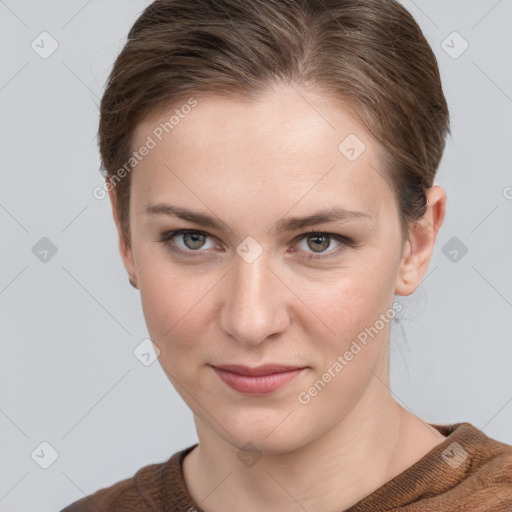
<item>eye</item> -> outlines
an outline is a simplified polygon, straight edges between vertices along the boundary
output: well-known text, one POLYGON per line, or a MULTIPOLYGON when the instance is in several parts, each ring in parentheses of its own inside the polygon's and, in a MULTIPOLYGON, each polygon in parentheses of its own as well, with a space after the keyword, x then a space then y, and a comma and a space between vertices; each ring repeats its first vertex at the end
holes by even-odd
POLYGON ((203 252, 199 250, 204 248, 204 239, 210 236, 207 233, 196 230, 191 230, 179 229, 161 235, 157 240, 162 243, 168 248, 174 252, 178 253, 187 257, 196 257, 196 253, 203 252), (181 236, 182 245, 181 245, 174 241, 175 238, 179 240, 181 236))
POLYGON ((352 245, 352 243, 348 238, 335 234, 322 231, 313 231, 311 232, 300 236, 300 242, 305 244, 301 250, 309 254, 305 256, 301 257, 305 259, 311 260, 329 258, 337 255, 346 248, 346 246, 352 245), (332 244, 333 238, 338 245, 338 248, 328 251, 327 250, 332 244), (312 249, 313 252, 308 253, 308 249, 312 249))
MULTIPOLYGON (((312 231, 299 236, 299 243, 306 244, 298 251, 293 248, 292 253, 301 252, 306 253, 305 256, 298 255, 299 258, 309 260, 318 260, 336 256, 348 246, 354 245, 347 237, 323 231, 312 231), (332 244, 333 238, 339 246, 333 250, 326 251, 332 244)), ((156 241, 163 243, 165 247, 174 252, 186 257, 200 257, 210 249, 215 248, 214 244, 204 250, 205 246, 205 240, 211 236, 208 233, 196 230, 178 229, 161 235, 156 241), (181 244, 176 241, 181 241, 181 244)))

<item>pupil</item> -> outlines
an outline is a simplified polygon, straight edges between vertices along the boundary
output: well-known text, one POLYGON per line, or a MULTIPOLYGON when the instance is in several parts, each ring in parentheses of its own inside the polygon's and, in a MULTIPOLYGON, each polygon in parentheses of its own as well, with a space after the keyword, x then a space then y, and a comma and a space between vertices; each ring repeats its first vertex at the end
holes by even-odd
POLYGON ((200 235, 196 233, 186 233, 184 236, 185 242, 188 247, 188 245, 187 241, 189 241, 191 237, 192 239, 192 247, 188 248, 195 249, 200 248, 201 246, 201 241, 196 238, 194 240, 194 237, 201 237, 204 235, 200 235))
POLYGON ((324 239, 324 243, 320 245, 322 246, 316 245, 317 250, 319 247, 320 251, 317 252, 320 252, 328 247, 329 243, 328 242, 328 236, 324 235, 315 235, 315 236, 311 238, 316 241, 324 239))

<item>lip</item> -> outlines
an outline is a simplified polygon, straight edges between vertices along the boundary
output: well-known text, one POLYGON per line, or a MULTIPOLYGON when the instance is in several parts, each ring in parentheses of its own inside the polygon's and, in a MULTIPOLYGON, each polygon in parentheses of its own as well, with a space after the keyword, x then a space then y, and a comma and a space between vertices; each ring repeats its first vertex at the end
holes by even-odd
POLYGON ((224 365, 220 366, 211 366, 220 379, 231 388, 241 393, 254 394, 264 394, 276 391, 288 384, 306 369, 305 367, 288 366, 280 365, 268 365, 252 368, 240 365, 224 365))

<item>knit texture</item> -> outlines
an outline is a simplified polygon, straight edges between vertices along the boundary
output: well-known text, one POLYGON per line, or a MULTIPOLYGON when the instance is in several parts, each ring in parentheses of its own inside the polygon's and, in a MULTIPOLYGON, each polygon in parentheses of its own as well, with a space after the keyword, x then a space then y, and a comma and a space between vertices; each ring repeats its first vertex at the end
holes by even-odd
MULTIPOLYGON (((429 424, 447 437, 422 458, 404 471, 349 508, 344 512, 435 512, 512 512, 512 446, 490 438, 469 422, 450 425, 429 424)), ((138 470, 133 477, 118 482, 110 487, 104 488, 71 504, 60 512, 205 512, 190 497, 183 475, 182 464, 185 457, 197 444, 174 454, 165 462, 148 465, 138 470)))

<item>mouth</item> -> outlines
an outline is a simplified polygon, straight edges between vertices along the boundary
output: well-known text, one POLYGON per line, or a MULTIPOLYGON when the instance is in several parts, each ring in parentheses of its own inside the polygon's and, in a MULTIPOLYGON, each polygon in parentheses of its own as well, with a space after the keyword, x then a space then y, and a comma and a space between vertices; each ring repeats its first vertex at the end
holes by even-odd
POLYGON ((232 389, 241 393, 250 394, 264 394, 273 392, 284 387, 306 370, 306 367, 289 366, 281 365, 268 365, 252 368, 240 365, 224 365, 220 366, 211 366, 219 378, 232 389))

